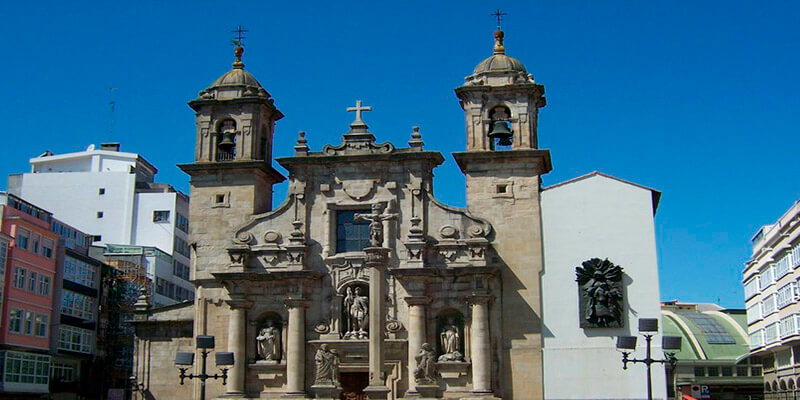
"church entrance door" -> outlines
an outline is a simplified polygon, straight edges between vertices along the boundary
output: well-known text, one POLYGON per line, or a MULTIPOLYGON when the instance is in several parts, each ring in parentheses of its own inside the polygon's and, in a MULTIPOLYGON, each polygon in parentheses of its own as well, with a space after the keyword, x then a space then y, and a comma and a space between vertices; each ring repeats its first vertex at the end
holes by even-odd
POLYGON ((363 391, 368 385, 368 372, 342 372, 340 375, 340 381, 342 388, 341 400, 367 400, 367 396, 363 391))

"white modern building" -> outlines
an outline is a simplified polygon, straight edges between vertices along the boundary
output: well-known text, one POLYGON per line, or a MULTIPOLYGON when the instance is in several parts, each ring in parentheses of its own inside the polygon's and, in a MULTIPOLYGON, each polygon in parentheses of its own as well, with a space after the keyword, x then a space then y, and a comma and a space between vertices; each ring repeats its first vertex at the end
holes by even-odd
MULTIPOLYGON (((118 143, 103 143, 98 150, 92 144, 85 151, 65 154, 54 154, 48 151, 30 160, 31 169, 29 173, 10 175, 8 179, 8 191, 50 210, 62 220, 91 236, 93 246, 115 245, 157 249, 159 253, 168 256, 169 268, 155 268, 150 271, 157 274, 147 277, 154 284, 163 280, 193 294, 193 285, 189 282, 188 209, 188 196, 168 185, 154 182, 157 168, 138 154, 121 152, 118 143)), ((159 304, 174 304, 181 296, 174 296, 171 300, 160 299, 159 304)))
MULTIPOLYGON (((638 345, 631 357, 643 358, 645 354, 645 341, 638 331, 638 318, 657 318, 661 317, 654 218, 661 192, 596 172, 542 189, 541 199, 545 269, 542 277, 545 399, 646 399, 646 368, 640 364, 629 365, 627 370, 623 369, 620 352, 616 351, 616 337, 621 336, 638 336, 638 345), (590 258, 606 259, 623 268, 622 288, 624 309, 622 327, 581 328, 581 320, 584 316, 579 310, 579 286, 576 280, 576 268, 590 258)), ((663 399, 667 396, 663 365, 656 363, 653 367, 653 398, 663 399)), ((663 358, 660 332, 653 341, 653 358, 663 358)))
POLYGON ((748 328, 750 339, 751 355, 763 357, 765 398, 792 398, 800 393, 800 223, 800 201, 796 201, 775 223, 760 228, 752 239, 752 257, 745 264, 743 279, 748 328))

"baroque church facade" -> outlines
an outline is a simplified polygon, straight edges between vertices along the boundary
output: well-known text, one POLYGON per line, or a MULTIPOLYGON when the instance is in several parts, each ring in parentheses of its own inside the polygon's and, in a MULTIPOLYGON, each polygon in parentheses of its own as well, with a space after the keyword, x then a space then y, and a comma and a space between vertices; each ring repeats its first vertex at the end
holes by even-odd
MULTIPOLYGON (((145 399, 189 399, 206 390, 208 398, 261 398, 394 399, 411 398, 506 399, 582 398, 567 395, 546 396, 546 342, 549 331, 542 316, 548 288, 542 284, 546 264, 541 176, 551 170, 550 150, 538 149, 537 126, 539 109, 545 105, 544 86, 534 81, 521 62, 505 54, 502 31, 497 30, 493 54, 479 64, 455 92, 465 113, 466 150, 452 155, 466 178, 466 209, 442 205, 433 195, 433 169, 445 160, 440 153, 426 150, 416 126, 406 148, 378 141, 361 114, 370 109, 359 102, 352 109, 356 116, 339 144, 312 151, 301 131, 293 156, 274 160, 289 172, 286 178, 272 166, 272 139, 276 124, 283 116, 268 93, 244 67, 239 46, 233 67, 189 103, 196 113, 195 162, 179 166, 191 177, 190 234, 195 302, 151 310, 144 295, 137 305, 134 397, 145 399), (194 348, 196 335, 214 335, 216 352, 231 352, 235 360, 223 386, 221 379, 208 379, 204 389, 196 378, 181 386, 173 361, 177 352, 195 352, 194 374, 201 372, 199 351, 194 348), (286 201, 272 207, 272 186, 289 179, 286 201)), ((601 347, 613 349, 613 336, 632 332, 631 300, 585 300, 572 271, 552 287, 550 304, 575 318, 563 323, 584 334, 574 340, 601 340, 601 347)), ((640 373, 622 374, 618 354, 611 352, 613 367, 597 380, 638 379, 632 394, 590 395, 583 398, 642 398, 640 373)), ((570 271, 592 257, 577 250, 558 267, 570 271)), ((592 279, 593 291, 630 293, 623 280, 604 286, 592 279)), ((656 192, 636 186, 649 199, 645 208, 655 212, 656 192)), ((655 249, 644 255, 650 280, 655 269, 655 249)), ((655 290, 644 295, 658 317, 657 275, 655 290)), ((616 179, 611 185, 634 186, 616 179)), ((576 348, 573 342, 558 345, 576 348)), ((209 371, 217 371, 209 359, 209 371)))

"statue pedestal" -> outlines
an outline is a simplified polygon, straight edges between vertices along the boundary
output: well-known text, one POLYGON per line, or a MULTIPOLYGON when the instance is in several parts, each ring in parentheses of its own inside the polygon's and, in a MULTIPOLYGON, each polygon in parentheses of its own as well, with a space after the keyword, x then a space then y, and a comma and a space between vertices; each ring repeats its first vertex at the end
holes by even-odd
POLYGON ((387 400, 390 389, 385 386, 376 386, 370 385, 363 390, 369 400, 387 400))
POLYGON ((443 392, 442 388, 438 385, 434 384, 419 384, 414 387, 419 394, 421 400, 437 399, 443 397, 443 392))
POLYGON ((311 388, 315 395, 315 399, 339 400, 342 389, 339 385, 312 385, 311 388))

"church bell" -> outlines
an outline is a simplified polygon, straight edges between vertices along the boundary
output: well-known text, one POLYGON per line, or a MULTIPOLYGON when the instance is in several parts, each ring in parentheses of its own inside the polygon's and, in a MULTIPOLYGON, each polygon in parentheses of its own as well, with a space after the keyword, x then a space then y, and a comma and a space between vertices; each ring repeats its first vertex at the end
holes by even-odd
POLYGON ((229 151, 235 144, 233 140, 233 133, 229 132, 225 132, 222 134, 222 138, 218 145, 219 148, 224 151, 229 151))
POLYGON ((492 140, 497 140, 497 144, 503 146, 509 146, 513 144, 511 140, 513 132, 508 126, 507 121, 494 121, 488 135, 492 140))

